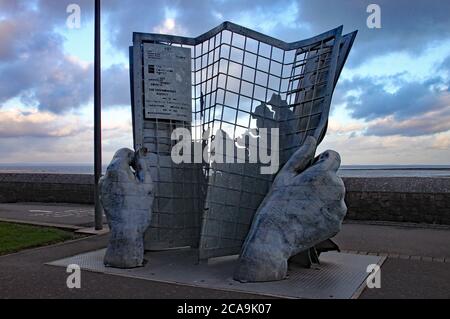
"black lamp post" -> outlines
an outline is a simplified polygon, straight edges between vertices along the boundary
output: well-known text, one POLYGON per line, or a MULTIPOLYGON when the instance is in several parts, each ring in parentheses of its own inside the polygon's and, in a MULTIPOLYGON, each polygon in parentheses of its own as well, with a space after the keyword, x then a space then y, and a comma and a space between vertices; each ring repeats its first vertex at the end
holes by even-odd
POLYGON ((95 188, 94 192, 95 208, 95 229, 100 231, 103 227, 102 217, 103 215, 103 211, 99 200, 98 183, 102 173, 102 159, 101 136, 101 29, 101 16, 100 12, 101 6, 100 0, 95 0, 95 19, 94 60, 94 170, 95 188))

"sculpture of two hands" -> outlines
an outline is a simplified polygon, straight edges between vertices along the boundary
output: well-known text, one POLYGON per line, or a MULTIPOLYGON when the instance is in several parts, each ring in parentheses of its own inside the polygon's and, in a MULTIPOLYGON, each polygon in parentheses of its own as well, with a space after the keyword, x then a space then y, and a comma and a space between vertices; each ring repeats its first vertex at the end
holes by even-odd
MULTIPOLYGON (((256 213, 240 255, 238 267, 234 276, 237 281, 248 282, 278 280, 286 278, 288 259, 336 235, 339 230, 346 211, 344 200, 345 190, 343 182, 336 174, 340 164, 339 154, 333 151, 327 151, 315 158, 316 140, 312 137, 308 137, 305 142, 292 156, 277 175, 269 192, 256 213)), ((136 152, 126 149, 121 149, 115 155, 100 183, 101 199, 111 231, 111 237, 104 260, 106 265, 121 268, 137 267, 143 265, 144 245, 144 233, 150 225, 153 199, 153 185, 145 160, 146 151, 142 149, 136 152)))

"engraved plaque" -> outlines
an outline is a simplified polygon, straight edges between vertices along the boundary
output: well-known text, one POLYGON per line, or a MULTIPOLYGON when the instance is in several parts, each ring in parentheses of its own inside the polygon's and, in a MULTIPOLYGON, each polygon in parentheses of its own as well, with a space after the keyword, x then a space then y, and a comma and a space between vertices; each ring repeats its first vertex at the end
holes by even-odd
POLYGON ((192 117, 191 66, 191 50, 186 48, 157 44, 149 43, 144 43, 143 48, 144 72, 144 113, 146 119, 166 119, 184 121, 190 122, 192 117))

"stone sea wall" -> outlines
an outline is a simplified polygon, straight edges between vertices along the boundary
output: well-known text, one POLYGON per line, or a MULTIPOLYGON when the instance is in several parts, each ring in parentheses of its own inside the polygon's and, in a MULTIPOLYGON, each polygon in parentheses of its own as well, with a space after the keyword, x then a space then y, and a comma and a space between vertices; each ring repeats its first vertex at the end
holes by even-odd
MULTIPOLYGON (((450 225, 450 177, 343 177, 346 188, 346 203, 348 207, 347 219, 358 220, 406 222, 450 225)), ((2 173, 0 174, 0 202, 51 202, 93 204, 93 176, 85 174, 2 173)))
POLYGON ((347 218, 355 220, 366 220, 441 224, 450 225, 450 177, 379 177, 373 178, 361 177, 344 178, 347 191, 346 200, 348 208, 347 218))
POLYGON ((0 202, 4 203, 19 202, 50 202, 73 203, 89 204, 94 202, 94 179, 93 175, 83 174, 57 174, 35 173, 0 173, 0 202))

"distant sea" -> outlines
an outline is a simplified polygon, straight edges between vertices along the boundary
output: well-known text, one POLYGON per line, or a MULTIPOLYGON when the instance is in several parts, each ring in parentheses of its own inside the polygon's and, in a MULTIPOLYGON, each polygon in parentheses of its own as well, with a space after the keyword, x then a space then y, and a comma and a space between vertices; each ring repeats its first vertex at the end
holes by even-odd
MULTIPOLYGON (((450 177, 450 165, 343 165, 339 171, 339 175, 345 177, 379 177, 386 176, 399 177, 403 176, 408 177, 450 177)), ((0 164, 0 173, 4 172, 27 173, 44 173, 89 174, 93 174, 93 165, 87 164, 40 163, 38 164, 7 164, 0 164)), ((104 172, 106 169, 107 165, 102 166, 104 172)))

